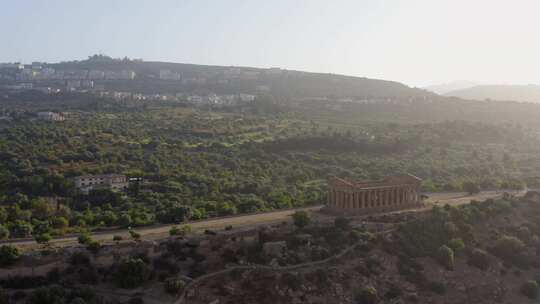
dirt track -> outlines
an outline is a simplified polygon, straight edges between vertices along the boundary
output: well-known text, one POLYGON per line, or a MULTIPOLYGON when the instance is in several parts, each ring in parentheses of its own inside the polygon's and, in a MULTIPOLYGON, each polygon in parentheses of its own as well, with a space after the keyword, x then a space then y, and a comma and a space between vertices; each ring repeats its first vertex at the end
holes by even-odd
MULTIPOLYGON (((264 213, 245 215, 224 218, 212 219, 190 223, 194 232, 201 232, 207 229, 221 230, 230 225, 235 228, 250 227, 261 225, 268 225, 290 220, 290 216, 297 210, 315 211, 320 210, 322 206, 311 207, 270 212, 264 213)), ((446 204, 457 205, 469 203, 472 200, 483 200, 498 197, 502 195, 503 191, 486 191, 472 196, 465 193, 430 193, 425 201, 428 209, 434 205, 442 205, 446 204)), ((167 237, 170 229, 174 225, 162 225, 156 226, 137 228, 136 230, 144 240, 155 240, 167 237)), ((94 233, 92 237, 96 240, 107 242, 112 242, 113 235, 120 235, 125 239, 129 239, 129 235, 128 230, 119 230, 107 231, 94 233)), ((77 239, 74 235, 62 238, 56 238, 49 243, 54 246, 67 246, 77 244, 77 239)), ((38 245, 32 240, 20 240, 11 242, 24 249, 30 249, 38 245)))

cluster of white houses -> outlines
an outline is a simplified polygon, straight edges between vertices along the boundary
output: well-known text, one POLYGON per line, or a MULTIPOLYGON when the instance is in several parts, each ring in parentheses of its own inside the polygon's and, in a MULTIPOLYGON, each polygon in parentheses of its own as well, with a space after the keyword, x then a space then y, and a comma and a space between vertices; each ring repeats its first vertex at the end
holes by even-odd
POLYGON ((76 188, 83 193, 87 194, 92 190, 107 189, 115 191, 123 191, 127 189, 129 184, 129 180, 125 175, 121 174, 104 174, 100 175, 86 175, 75 177, 73 180, 76 188))
POLYGON ((37 113, 38 119, 48 121, 64 121, 65 119, 65 117, 63 113, 51 112, 39 112, 37 113))

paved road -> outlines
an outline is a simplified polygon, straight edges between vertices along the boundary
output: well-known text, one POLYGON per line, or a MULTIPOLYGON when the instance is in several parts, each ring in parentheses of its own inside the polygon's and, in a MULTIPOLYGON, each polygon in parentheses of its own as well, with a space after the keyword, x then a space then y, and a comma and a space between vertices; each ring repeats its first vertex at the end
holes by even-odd
MULTIPOLYGON (((244 215, 193 222, 190 224, 195 232, 201 232, 207 229, 221 230, 230 225, 235 228, 251 227, 259 225, 268 225, 290 220, 290 216, 297 210, 315 211, 320 210, 322 206, 311 207, 285 210, 270 212, 244 215)), ((428 208, 436 204, 442 205, 446 204, 457 205, 468 203, 472 200, 483 200, 498 197, 502 195, 503 191, 485 191, 471 196, 463 192, 457 193, 429 193, 425 202, 428 208)), ((167 237, 170 229, 174 225, 161 225, 138 228, 136 230, 144 240, 155 240, 167 237)), ((114 235, 120 235, 125 239, 129 239, 129 235, 127 230, 111 230, 93 233, 92 237, 96 240, 111 242, 114 235)), ((64 246, 77 244, 77 240, 76 236, 68 236, 54 239, 49 244, 56 246, 64 246)), ((22 240, 8 241, 3 243, 12 243, 24 249, 26 248, 30 249, 38 246, 31 238, 22 240)))
MULTIPOLYGON (((267 225, 289 220, 291 215, 298 210, 312 211, 316 211, 321 209, 323 205, 310 207, 282 210, 277 211, 218 218, 192 222, 189 223, 194 232, 202 232, 208 229, 223 229, 228 226, 233 226, 234 228, 249 227, 260 225, 267 225)), ((161 225, 155 226, 144 227, 133 229, 140 234, 142 239, 149 240, 161 239, 168 236, 170 228, 175 225, 161 225)), ((119 235, 126 239, 130 238, 128 230, 122 229, 120 230, 110 230, 93 233, 91 237, 95 240, 112 242, 113 235, 119 235)), ((50 245, 59 246, 63 246, 77 244, 77 236, 68 236, 60 238, 55 238, 49 242, 50 245)), ((14 244, 22 248, 31 248, 37 245, 33 239, 23 239, 21 240, 6 241, 2 242, 14 244)))

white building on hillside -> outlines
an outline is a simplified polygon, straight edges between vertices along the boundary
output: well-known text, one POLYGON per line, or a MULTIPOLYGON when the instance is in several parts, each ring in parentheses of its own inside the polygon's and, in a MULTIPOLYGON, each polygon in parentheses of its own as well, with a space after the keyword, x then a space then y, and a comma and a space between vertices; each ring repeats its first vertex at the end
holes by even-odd
POLYGON ((87 193, 92 190, 101 189, 109 189, 115 191, 123 191, 127 189, 128 185, 128 180, 126 176, 121 174, 104 174, 102 175, 87 175, 75 177, 73 180, 76 188, 83 193, 87 193))

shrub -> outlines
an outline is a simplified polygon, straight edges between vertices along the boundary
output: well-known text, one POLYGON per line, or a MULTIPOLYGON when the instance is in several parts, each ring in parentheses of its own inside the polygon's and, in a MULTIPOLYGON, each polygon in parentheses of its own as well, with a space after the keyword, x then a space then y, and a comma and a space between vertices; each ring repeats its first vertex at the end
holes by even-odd
POLYGON ((341 217, 337 217, 334 221, 334 226, 339 229, 344 230, 349 230, 350 228, 350 222, 347 218, 341 217))
POLYGON ((493 252, 498 256, 502 258, 508 258, 513 256, 518 253, 521 253, 525 247, 524 243, 516 237, 508 236, 505 235, 500 238, 495 244, 493 248, 493 252))
POLYGON ((181 227, 175 226, 171 227, 169 233, 171 236, 176 235, 180 236, 184 236, 187 234, 192 232, 192 228, 191 225, 182 225, 181 227))
POLYGON ((98 284, 100 280, 100 276, 96 268, 91 266, 89 267, 83 268, 79 270, 78 275, 79 273, 79 279, 80 283, 94 285, 98 284))
POLYGON ((118 242, 122 241, 123 239, 123 237, 119 235, 114 235, 113 237, 113 241, 118 242))
POLYGON ((8 239, 10 235, 9 231, 4 225, 0 225, 0 240, 8 239))
POLYGON ((67 295, 67 291, 63 288, 59 286, 53 286, 49 287, 42 287, 35 290, 31 295, 29 299, 28 303, 33 304, 38 304, 61 303, 65 303, 67 295))
POLYGON ((50 234, 48 233, 43 233, 34 236, 35 241, 40 244, 47 244, 52 238, 50 234))
POLYGON ((32 231, 32 225, 29 223, 25 221, 21 220, 17 220, 11 225, 10 226, 10 232, 12 237, 19 238, 23 238, 28 237, 31 235, 32 231))
POLYGON ((468 263, 469 265, 474 266, 482 270, 486 270, 489 268, 491 261, 490 257, 489 257, 488 253, 483 250, 475 248, 469 255, 468 263))
POLYGON ((474 194, 479 193, 481 190, 478 184, 477 184, 473 182, 469 181, 463 183, 462 188, 463 190, 471 195, 474 194))
POLYGON ((537 282, 533 280, 531 280, 524 283, 521 288, 521 293, 531 299, 537 299, 539 294, 539 286, 537 282))
POLYGON ((453 270, 454 268, 454 253, 452 249, 445 245, 443 245, 438 249, 437 254, 437 261, 448 270, 453 270))
POLYGON ((455 255, 457 255, 461 252, 462 252, 465 247, 465 245, 462 239, 460 238, 453 238, 455 239, 451 239, 448 243, 448 247, 450 247, 453 251, 455 255))
POLYGON ((8 293, 7 293, 2 289, 0 287, 0 304, 9 304, 10 302, 8 293))
POLYGON ((136 241, 139 241, 141 237, 141 235, 135 231, 133 230, 129 230, 129 233, 132 239, 136 241))
POLYGON ((282 284, 293 290, 297 290, 301 288, 302 284, 302 277, 299 275, 295 273, 290 272, 286 272, 281 275, 280 281, 281 283, 282 284))
POLYGON ((4 245, 0 247, 0 265, 5 266, 13 264, 19 257, 20 255, 19 249, 17 247, 10 245, 4 245))
POLYGON ((78 251, 76 252, 75 252, 70 256, 69 261, 70 264, 76 266, 85 266, 90 264, 90 258, 87 254, 83 252, 78 251))
POLYGON ((87 232, 82 232, 78 237, 78 243, 84 245, 85 245, 89 244, 92 240, 91 235, 87 232))
POLYGON ((430 290, 440 295, 442 295, 446 293, 446 286, 441 282, 430 282, 428 286, 429 290, 430 290))
POLYGON ((142 259, 138 258, 130 258, 123 261, 118 265, 116 270, 114 274, 114 280, 117 286, 124 288, 134 288, 139 286, 144 283, 148 279, 149 271, 147 266, 142 259))
POLYGON ((400 297, 403 293, 399 286, 396 284, 391 284, 388 289, 388 290, 385 295, 385 298, 390 299, 394 299, 400 297))
POLYGON ((101 243, 98 241, 92 240, 88 243, 87 244, 87 250, 95 254, 101 249, 101 243))
POLYGON ((87 304, 85 300, 79 297, 77 297, 73 299, 70 303, 71 304, 87 304))
POLYGON ((65 217, 61 217, 61 216, 59 217, 54 217, 52 220, 52 224, 53 228, 63 231, 64 230, 69 226, 69 222, 65 217))
POLYGON ((177 294, 181 291, 182 291, 186 284, 183 280, 172 278, 174 279, 169 279, 165 282, 164 287, 166 292, 173 295, 177 294))
POLYGON ((179 235, 180 233, 180 228, 179 230, 178 226, 175 226, 171 227, 169 231, 169 235, 172 236, 179 235))
POLYGON ((138 297, 136 297, 129 299, 130 300, 126 303, 129 304, 144 304, 144 300, 142 298, 138 297))
POLYGON ((362 289, 356 294, 355 299, 357 303, 362 304, 373 304, 378 302, 378 294, 376 289, 375 288, 371 286, 367 286, 362 289))
POLYGON ((306 211, 296 211, 292 216, 294 225, 299 228, 302 228, 310 224, 311 220, 311 219, 306 211))

